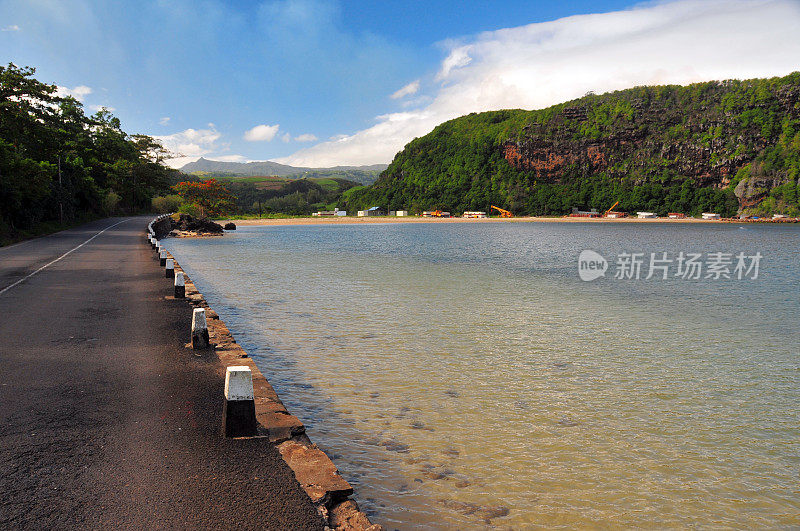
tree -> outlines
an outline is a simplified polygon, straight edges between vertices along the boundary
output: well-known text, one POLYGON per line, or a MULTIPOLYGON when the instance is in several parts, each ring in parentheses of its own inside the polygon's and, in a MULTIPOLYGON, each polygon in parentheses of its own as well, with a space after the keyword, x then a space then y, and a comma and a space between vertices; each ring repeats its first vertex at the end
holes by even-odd
POLYGON ((122 209, 133 212, 150 207, 150 198, 169 189, 170 175, 176 171, 161 165, 167 153, 156 140, 143 135, 130 136, 122 130, 120 121, 106 109, 87 117, 81 103, 73 98, 57 96, 57 86, 41 82, 34 78, 35 69, 11 64, 0 66, 0 244, 21 237, 44 222, 61 221, 67 223, 83 219, 102 216, 111 210, 122 209))
POLYGON ((215 179, 198 182, 182 182, 172 187, 182 199, 186 203, 199 205, 201 216, 210 216, 214 217, 223 215, 232 210, 234 206, 233 197, 225 187, 215 179))

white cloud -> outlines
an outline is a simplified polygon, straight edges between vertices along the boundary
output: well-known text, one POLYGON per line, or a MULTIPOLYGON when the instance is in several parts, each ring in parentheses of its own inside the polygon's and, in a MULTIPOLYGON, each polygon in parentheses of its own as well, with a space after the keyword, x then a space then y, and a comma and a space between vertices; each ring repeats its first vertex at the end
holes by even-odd
POLYGON ((287 143, 289 143, 291 140, 291 136, 288 132, 284 134, 281 137, 282 142, 287 143))
POLYGON ((298 142, 313 142, 318 140, 318 139, 315 135, 311 134, 302 134, 298 136, 293 139, 298 142))
POLYGON ((183 131, 169 135, 154 136, 155 139, 160 141, 165 148, 172 154, 173 158, 166 162, 173 167, 179 167, 200 157, 218 150, 217 142, 222 135, 214 128, 212 127, 208 129, 187 129, 183 131))
POLYGON ((469 64, 472 60, 469 54, 470 46, 460 46, 455 48, 452 48, 448 56, 443 62, 439 73, 436 78, 438 80, 446 79, 450 74, 452 70, 463 67, 469 64))
POLYGON ((264 141, 270 142, 277 134, 279 129, 279 125, 263 125, 258 125, 247 131, 245 133, 243 138, 247 141, 253 142, 264 141))
POLYGON ((646 84, 684 84, 706 80, 763 77, 787 74, 800 68, 800 40, 796 37, 800 23, 800 6, 796 0, 685 0, 666 3, 647 3, 631 9, 611 13, 575 16, 554 21, 483 33, 467 41, 448 44, 449 51, 436 76, 441 85, 431 101, 416 110, 379 116, 375 125, 367 129, 309 147, 277 161, 298 166, 322 167, 343 164, 387 163, 408 141, 425 134, 444 121, 472 112, 509 108, 537 109, 579 97, 591 90, 598 93, 646 84))
POLYGON ((98 112, 102 110, 107 110, 108 112, 112 112, 117 109, 113 107, 101 105, 89 105, 89 109, 95 112, 98 112))
POLYGON ((86 96, 92 93, 93 91, 89 86, 80 85, 71 89, 67 87, 57 86, 57 90, 55 95, 59 97, 66 97, 70 96, 74 98, 79 101, 83 101, 86 96))
POLYGON ((159 124, 163 126, 164 126, 168 125, 171 119, 170 117, 163 117, 159 120, 159 124))
POLYGON ((10 25, 3 27, 0 31, 7 32, 17 32, 21 30, 21 29, 18 25, 14 24, 15 25, 10 25))
POLYGON ((406 85, 391 95, 390 96, 391 99, 400 99, 406 96, 415 94, 419 91, 420 85, 420 79, 406 85))
POLYGON ((224 155, 222 156, 215 156, 209 159, 212 160, 227 162, 246 162, 249 160, 242 155, 224 155))

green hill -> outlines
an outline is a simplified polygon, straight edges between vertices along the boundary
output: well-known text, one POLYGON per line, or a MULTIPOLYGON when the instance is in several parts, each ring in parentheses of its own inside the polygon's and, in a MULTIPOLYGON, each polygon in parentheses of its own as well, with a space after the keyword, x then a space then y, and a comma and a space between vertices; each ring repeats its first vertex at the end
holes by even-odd
POLYGON ((202 181, 213 178, 222 182, 227 190, 232 193, 237 213, 245 215, 265 215, 278 214, 307 215, 318 210, 331 210, 341 204, 343 193, 360 187, 359 183, 339 178, 324 177, 320 178, 291 178, 287 176, 250 176, 196 172, 192 175, 180 174, 176 175, 171 184, 176 184, 183 181, 202 181))
POLYGON ((715 211, 723 215, 784 213, 798 216, 798 179, 800 175, 800 72, 781 78, 699 83, 687 86, 640 87, 599 95, 591 95, 538 111, 506 110, 471 114, 441 124, 430 133, 407 144, 373 185, 347 193, 349 210, 376 205, 393 210, 405 209, 417 211, 439 208, 450 211, 487 210, 492 203, 521 215, 553 215, 569 213, 573 207, 606 209, 619 200, 616 210, 630 211, 645 210, 659 213, 715 211))

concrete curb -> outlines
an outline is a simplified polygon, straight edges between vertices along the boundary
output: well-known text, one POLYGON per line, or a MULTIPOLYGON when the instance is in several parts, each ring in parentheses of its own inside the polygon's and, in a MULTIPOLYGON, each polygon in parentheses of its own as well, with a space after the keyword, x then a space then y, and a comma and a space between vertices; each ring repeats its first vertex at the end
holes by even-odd
MULTIPOLYGON (((380 531, 384 529, 381 525, 371 523, 367 515, 360 510, 356 502, 348 497, 353 494, 353 488, 340 474, 336 466, 325 453, 312 443, 305 433, 305 427, 299 419, 289 413, 273 388, 243 348, 239 345, 226 325, 212 309, 186 273, 170 253, 165 250, 167 258, 173 260, 175 275, 183 276, 185 299, 194 309, 204 308, 210 343, 209 349, 216 355, 225 371, 230 367, 247 368, 251 370, 256 420, 256 437, 275 445, 286 463, 293 471, 298 482, 331 528, 338 531, 380 531)), ((164 220, 160 217, 153 222, 164 220)))

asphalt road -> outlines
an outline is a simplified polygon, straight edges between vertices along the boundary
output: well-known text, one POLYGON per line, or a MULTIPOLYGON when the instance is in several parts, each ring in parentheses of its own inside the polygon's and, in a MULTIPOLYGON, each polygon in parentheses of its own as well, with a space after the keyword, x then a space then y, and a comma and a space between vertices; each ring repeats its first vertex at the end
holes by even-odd
POLYGON ((198 357, 183 345, 189 340, 191 309, 185 302, 164 299, 173 289, 143 237, 148 218, 106 219, 57 234, 0 249, 0 528, 212 528, 323 529, 323 522, 274 447, 262 440, 230 440, 220 436, 224 371, 210 352, 198 357))

